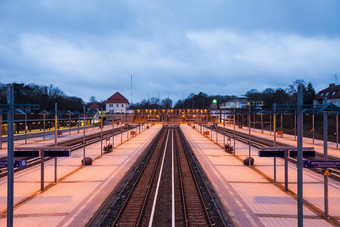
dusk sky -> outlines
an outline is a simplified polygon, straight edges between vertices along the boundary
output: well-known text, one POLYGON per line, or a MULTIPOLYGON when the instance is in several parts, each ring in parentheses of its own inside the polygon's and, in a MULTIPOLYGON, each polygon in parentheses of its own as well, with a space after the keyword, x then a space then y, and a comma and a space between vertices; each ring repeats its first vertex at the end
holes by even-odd
POLYGON ((133 74, 133 103, 149 97, 169 97, 176 100, 201 91, 211 95, 241 95, 253 88, 261 91, 268 87, 277 88, 287 88, 296 78, 311 82, 317 91, 336 81, 335 73, 339 75, 336 82, 340 83, 340 1, 336 0, 240 0, 236 0, 138 1, 126 0, 122 1, 50 0, 29 1, 25 0, 2 0, 0 4, 0 83, 20 82, 47 85, 52 84, 58 87, 68 95, 81 97, 87 102, 92 95, 99 100, 106 99, 118 90, 130 101, 130 75, 133 74))

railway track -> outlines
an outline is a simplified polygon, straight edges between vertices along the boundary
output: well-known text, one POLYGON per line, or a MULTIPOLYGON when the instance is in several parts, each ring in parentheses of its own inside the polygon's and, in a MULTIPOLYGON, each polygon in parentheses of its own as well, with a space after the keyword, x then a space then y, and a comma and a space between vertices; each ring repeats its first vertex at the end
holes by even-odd
MULTIPOLYGON (((259 137, 257 136, 251 135, 251 141, 252 139, 251 145, 254 147, 259 149, 265 147, 272 147, 273 145, 273 140, 268 139, 259 137)), ((212 130, 225 135, 232 138, 234 137, 234 132, 233 130, 218 126, 217 128, 215 127, 209 126, 206 128, 212 129, 212 130)), ((249 135, 238 131, 235 131, 235 139, 239 141, 248 144, 249 142, 249 135)), ((340 170, 338 169, 331 169, 331 175, 330 177, 336 180, 340 181, 340 170)), ((290 147, 292 146, 281 142, 276 141, 276 146, 279 147, 290 147)), ((319 153, 315 152, 315 158, 323 160, 323 155, 319 153)), ((328 155, 328 160, 333 161, 331 160, 338 161, 339 161, 339 159, 333 156, 328 155)), ((296 163, 298 159, 294 158, 288 157, 288 160, 291 162, 296 163)), ((310 169, 318 173, 322 174, 322 170, 320 169, 310 169)), ((314 160, 314 158, 303 158, 305 159, 309 159, 314 160)))
MULTIPOLYGON (((71 151, 71 152, 80 148, 83 147, 83 137, 78 138, 60 142, 58 142, 57 146, 69 146, 71 151)), ((87 146, 100 141, 101 139, 101 132, 99 132, 94 134, 88 135, 85 138, 85 146, 87 146)), ((33 166, 39 164, 40 164, 41 160, 40 156, 35 158, 31 158, 21 159, 23 160, 27 160, 27 167, 33 166)), ((124 132, 133 128, 135 127, 133 126, 123 126, 123 129, 119 128, 115 128, 114 131, 114 135, 116 135, 124 132)), ((104 139, 112 137, 112 129, 107 130, 103 131, 103 141, 104 139)), ((3 177, 7 176, 7 168, 0 168, 0 178, 3 177)), ((25 169, 23 168, 15 168, 14 171, 15 172, 25 169)), ((2 157, 0 160, 7 160, 7 157, 2 157)), ((46 161, 52 159, 47 157, 44 160, 46 161)))
POLYGON ((118 188, 115 189, 90 221, 87 226, 178 226, 223 226, 232 225, 231 219, 226 215, 222 215, 206 183, 199 165, 179 128, 180 127, 164 127, 145 151, 136 165, 125 177, 118 188))

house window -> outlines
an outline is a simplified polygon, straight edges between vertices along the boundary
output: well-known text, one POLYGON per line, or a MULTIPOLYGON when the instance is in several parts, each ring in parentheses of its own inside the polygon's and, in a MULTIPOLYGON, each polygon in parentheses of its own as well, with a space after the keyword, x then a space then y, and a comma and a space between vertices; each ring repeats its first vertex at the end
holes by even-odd
POLYGON ((325 93, 321 93, 321 98, 324 94, 325 93))
POLYGON ((329 92, 327 92, 325 96, 328 96, 329 92))
POLYGON ((113 104, 109 104, 109 107, 113 107, 113 104))
POLYGON ((122 107, 124 107, 124 104, 122 104, 122 107))
POLYGON ((334 96, 336 92, 335 91, 331 94, 334 96))
POLYGON ((120 104, 115 105, 118 107, 119 105, 120 104))

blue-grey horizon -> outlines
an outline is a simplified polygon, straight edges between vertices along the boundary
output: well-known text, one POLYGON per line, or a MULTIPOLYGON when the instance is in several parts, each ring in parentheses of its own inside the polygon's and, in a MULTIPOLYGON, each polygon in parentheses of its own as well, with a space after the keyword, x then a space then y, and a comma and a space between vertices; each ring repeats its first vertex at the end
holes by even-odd
POLYGON ((57 86, 68 95, 81 97, 86 102, 92 95, 99 100, 104 100, 118 91, 131 101, 131 74, 133 75, 132 86, 132 102, 138 102, 149 97, 171 98, 176 101, 193 93, 204 92, 210 95, 242 95, 251 89, 263 90, 268 87, 277 88, 287 88, 294 80, 301 79, 311 82, 317 91, 327 87, 329 83, 337 83, 335 74, 340 74, 340 2, 333 0, 319 1, 315 0, 259 1, 244 0, 236 1, 227 0, 149 1, 145 2, 129 0, 121 1, 39 0, 32 2, 22 0, 0 1, 0 83, 22 82, 57 86))

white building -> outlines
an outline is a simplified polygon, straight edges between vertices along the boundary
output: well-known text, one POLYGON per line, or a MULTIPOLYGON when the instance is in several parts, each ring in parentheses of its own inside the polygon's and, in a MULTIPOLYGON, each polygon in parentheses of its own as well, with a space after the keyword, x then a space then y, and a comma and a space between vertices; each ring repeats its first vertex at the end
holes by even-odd
POLYGON ((322 90, 316 94, 315 98, 313 103, 314 105, 323 104, 323 98, 327 97, 327 103, 332 103, 339 107, 340 107, 340 85, 336 85, 333 83, 328 85, 330 86, 329 87, 322 90))
POLYGON ((234 98, 226 102, 220 104, 220 108, 223 109, 230 109, 234 108, 239 109, 237 108, 242 108, 248 105, 248 98, 246 97, 234 97, 234 98))
POLYGON ((117 92, 106 100, 106 113, 126 113, 127 105, 129 105, 129 103, 127 99, 122 95, 118 92, 117 92))
MULTIPOLYGON (((239 96, 241 97, 235 97, 228 101, 220 104, 220 109, 231 109, 235 108, 238 109, 248 107, 249 103, 248 105, 249 100, 248 98, 244 96, 239 96)), ((251 102, 251 106, 253 106, 257 109, 259 109, 263 107, 263 101, 259 101, 255 102, 251 102)))

